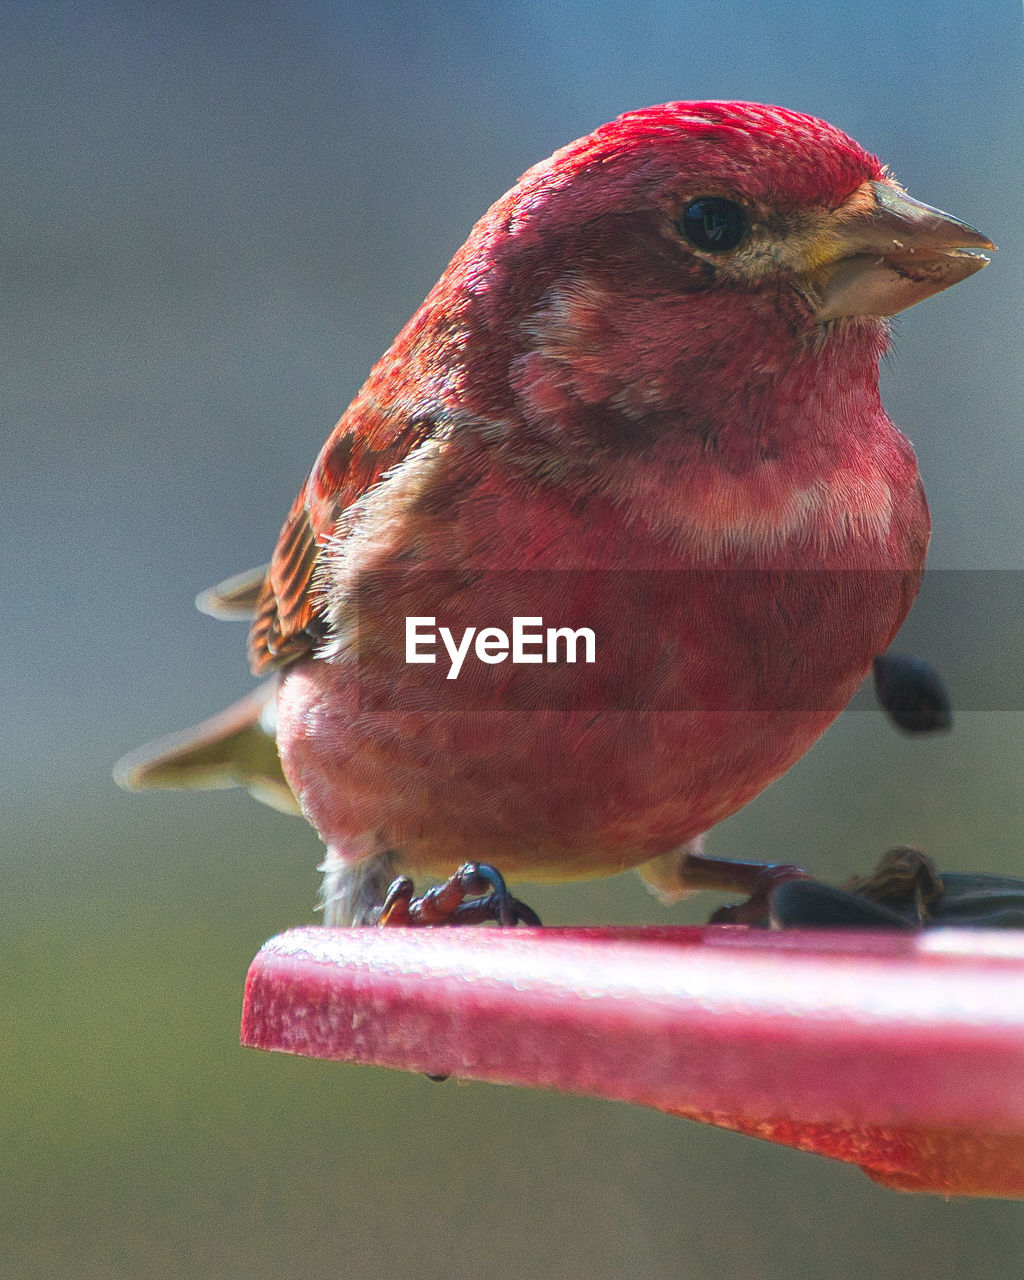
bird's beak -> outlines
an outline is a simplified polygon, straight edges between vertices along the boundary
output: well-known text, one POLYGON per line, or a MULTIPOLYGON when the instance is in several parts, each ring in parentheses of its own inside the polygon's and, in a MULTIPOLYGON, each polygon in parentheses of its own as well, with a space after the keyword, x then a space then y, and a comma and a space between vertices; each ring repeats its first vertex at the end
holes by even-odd
POLYGON ((856 316, 891 316, 979 271, 991 260, 980 251, 996 249, 987 237, 958 219, 911 198, 890 180, 866 182, 832 214, 814 243, 816 262, 806 275, 817 298, 816 310, 819 321, 856 316))

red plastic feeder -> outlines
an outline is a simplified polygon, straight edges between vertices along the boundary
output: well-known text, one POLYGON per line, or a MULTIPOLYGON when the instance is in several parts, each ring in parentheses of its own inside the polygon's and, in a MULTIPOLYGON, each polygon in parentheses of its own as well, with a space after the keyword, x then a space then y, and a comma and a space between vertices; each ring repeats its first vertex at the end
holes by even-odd
POLYGON ((241 1043, 256 1048, 499 1083, 548 1088, 637 1103, 849 1162, 888 1187, 946 1194, 1024 1198, 1024 932, 937 928, 924 933, 814 930, 767 931, 735 926, 629 929, 440 928, 434 929, 294 929, 265 943, 249 970, 243 1014, 241 1043))

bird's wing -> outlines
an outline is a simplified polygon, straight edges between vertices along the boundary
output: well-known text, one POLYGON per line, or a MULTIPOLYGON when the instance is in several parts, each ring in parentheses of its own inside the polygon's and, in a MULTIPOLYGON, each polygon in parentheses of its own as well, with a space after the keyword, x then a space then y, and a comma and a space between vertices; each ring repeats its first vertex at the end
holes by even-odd
POLYGON ((249 642, 250 663, 255 675, 286 666, 309 652, 321 642, 326 630, 326 617, 315 577, 326 543, 336 531, 340 517, 347 508, 380 481, 435 429, 435 420, 428 414, 405 412, 394 402, 386 409, 363 391, 330 435, 286 519, 256 602, 249 642))

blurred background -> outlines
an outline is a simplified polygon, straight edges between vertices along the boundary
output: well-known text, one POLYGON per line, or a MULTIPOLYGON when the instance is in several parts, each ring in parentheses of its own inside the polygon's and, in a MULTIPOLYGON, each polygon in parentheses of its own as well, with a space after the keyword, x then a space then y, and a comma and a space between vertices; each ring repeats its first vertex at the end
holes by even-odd
MULTIPOLYGON (((1017 0, 964 9, 957 3, 688 2, 234 3, 153 5, 5 3, 2 66, 3 487, 7 796, 3 803, 0 1271, 2 1277, 595 1277, 1015 1277, 1024 1270, 1024 1205, 896 1196, 852 1169, 626 1106, 261 1055, 237 1047, 238 1014, 248 960, 268 934, 313 919, 319 844, 310 831, 236 793, 127 795, 112 786, 109 767, 129 747, 202 718, 249 688, 241 632, 192 611, 195 591, 267 557, 284 514, 329 428, 484 209, 532 162, 623 110, 673 98, 734 97, 776 102, 826 117, 883 157, 913 194, 982 227, 1003 250, 984 274, 901 317, 884 381, 888 409, 915 441, 933 508, 933 566, 970 571, 1024 568, 1021 309, 1024 286, 1022 12, 1017 0)), ((959 714, 953 735, 923 742, 899 737, 865 699, 789 774, 715 836, 716 851, 801 862, 840 880, 902 841, 925 847, 943 868, 1024 873, 1023 703, 1010 698, 959 714)), ((546 921, 699 921, 715 904, 710 898, 667 912, 632 878, 525 894, 546 921)), ((949 634, 986 634, 990 610, 952 607, 915 633, 919 653, 949 634)), ((1021 616, 1003 608, 997 645, 1015 645, 1021 616)))

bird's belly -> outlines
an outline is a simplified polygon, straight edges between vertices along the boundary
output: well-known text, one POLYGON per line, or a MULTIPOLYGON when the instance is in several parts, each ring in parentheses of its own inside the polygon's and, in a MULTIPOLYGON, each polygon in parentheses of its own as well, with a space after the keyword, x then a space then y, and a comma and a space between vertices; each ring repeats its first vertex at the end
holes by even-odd
POLYGON ((308 660, 289 672, 282 685, 279 740, 284 768, 307 814, 337 856, 354 860, 384 849, 396 850, 408 866, 442 874, 469 859, 494 861, 505 870, 536 878, 602 875, 640 864, 679 845, 739 809, 803 754, 849 700, 876 654, 887 646, 913 595, 912 575, 882 572, 698 571, 576 575, 575 593, 563 573, 525 575, 522 596, 492 575, 427 600, 411 591, 389 591, 387 606, 363 608, 356 640, 332 661, 308 660), (437 639, 434 663, 407 663, 404 623, 407 616, 432 617, 460 643, 467 627, 484 623, 512 634, 513 616, 540 618, 543 626, 589 627, 595 635, 594 662, 546 662, 483 661, 470 641, 458 676, 450 680, 448 649, 437 639))

